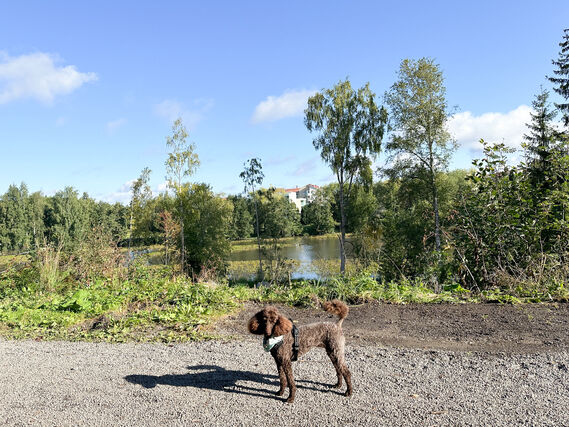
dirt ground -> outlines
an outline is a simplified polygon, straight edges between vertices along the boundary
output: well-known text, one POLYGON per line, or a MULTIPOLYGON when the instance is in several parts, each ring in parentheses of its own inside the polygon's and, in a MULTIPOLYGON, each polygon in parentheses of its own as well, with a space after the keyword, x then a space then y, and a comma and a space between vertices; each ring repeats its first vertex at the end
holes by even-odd
MULTIPOLYGON (((424 349, 497 353, 518 353, 522 354, 552 352, 569 349, 569 303, 512 305, 490 304, 418 304, 400 305, 377 303, 350 306, 350 312, 343 325, 348 345, 372 345, 424 349)), ((264 305, 249 303, 239 313, 225 318, 216 324, 216 333, 246 339, 259 339, 247 332, 246 325, 249 318, 264 305)), ((334 321, 334 317, 319 309, 276 306, 299 325, 321 321, 334 321)))

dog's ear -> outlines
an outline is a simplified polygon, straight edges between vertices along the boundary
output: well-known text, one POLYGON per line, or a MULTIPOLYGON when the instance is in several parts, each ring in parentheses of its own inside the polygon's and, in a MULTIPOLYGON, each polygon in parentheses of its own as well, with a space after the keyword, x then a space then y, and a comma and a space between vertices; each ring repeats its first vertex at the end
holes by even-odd
POLYGON ((251 317, 251 318, 248 323, 248 329, 250 333, 255 334, 262 334, 265 332, 264 331, 259 329, 260 325, 257 314, 256 316, 251 317))
POLYGON ((292 322, 288 319, 285 317, 281 315, 279 315, 278 319, 274 327, 273 332, 273 336, 279 336, 284 335, 288 333, 292 330, 292 322))

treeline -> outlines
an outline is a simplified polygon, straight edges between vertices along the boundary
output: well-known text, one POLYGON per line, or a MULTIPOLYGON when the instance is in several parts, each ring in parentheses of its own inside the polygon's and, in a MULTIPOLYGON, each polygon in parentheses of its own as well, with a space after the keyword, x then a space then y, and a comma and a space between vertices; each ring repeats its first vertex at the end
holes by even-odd
MULTIPOLYGON (((177 227, 173 215, 178 201, 173 195, 166 193, 155 196, 137 197, 128 205, 95 201, 86 192, 80 196, 75 189, 68 187, 52 196, 46 196, 39 192, 30 193, 25 183, 10 186, 5 194, 0 196, 0 254, 16 254, 33 250, 39 245, 61 245, 71 250, 93 229, 103 230, 120 246, 143 246, 169 243, 174 244, 179 232, 171 230, 177 227)), ((255 221, 254 200, 258 200, 260 229, 262 238, 276 238, 303 235, 319 235, 333 232, 335 225, 330 201, 321 196, 303 209, 302 216, 297 210, 294 204, 290 203, 283 193, 272 188, 259 190, 251 197, 233 195, 226 198, 215 194, 207 184, 191 184, 183 198, 187 214, 187 241, 201 241, 211 229, 215 237, 229 241, 254 237, 255 221), (197 240, 198 229, 202 238, 197 240)), ((324 190, 329 194, 333 194, 333 185, 324 190)), ((227 251, 221 251, 219 255, 225 255, 227 251)))
POLYGON ((69 248, 75 247, 87 234, 93 228, 100 227, 110 234, 115 241, 121 241, 127 238, 129 212, 128 208, 119 203, 111 204, 103 202, 98 202, 91 198, 85 193, 80 196, 75 189, 68 187, 52 196, 46 196, 39 192, 30 193, 26 185, 23 183, 18 186, 12 185, 8 188, 7 192, 0 197, 0 253, 8 253, 12 254, 25 252, 33 250, 39 245, 49 244, 64 245, 69 248))
POLYGON ((164 263, 179 263, 182 272, 200 273, 204 268, 223 275, 232 240, 256 237, 259 250, 259 272, 262 279, 262 246, 278 251, 277 238, 306 234, 315 235, 339 231, 341 268, 343 273, 347 256, 382 280, 418 280, 439 291, 445 286, 462 286, 475 291, 494 287, 507 288, 510 293, 538 291, 553 294, 567 284, 569 272, 569 28, 565 32, 551 81, 563 102, 551 104, 549 91, 541 89, 533 101, 533 110, 522 144, 522 157, 514 165, 504 144, 483 142, 483 157, 474 161, 472 170, 447 171, 455 144, 446 127, 449 118, 441 69, 432 59, 403 60, 397 80, 385 94, 386 107, 379 106, 368 84, 355 91, 347 79, 309 98, 305 116, 306 129, 316 134, 312 142, 339 181, 320 188, 314 201, 298 212, 280 190, 262 188, 263 175, 261 160, 251 158, 240 177, 245 185, 244 195, 224 197, 214 194, 209 185, 188 182, 200 161, 180 120, 176 121, 166 143, 171 150, 166 161, 169 191, 154 197, 148 185, 150 170, 144 169, 133 185, 130 206, 97 202, 68 188, 48 198, 39 193, 29 193, 25 185, 11 187, 0 199, 0 252, 20 253, 45 245, 55 245, 71 252, 91 233, 107 234, 110 240, 126 247, 161 243, 165 248, 164 263), (381 151, 387 154, 384 166, 373 172, 372 159, 381 151))

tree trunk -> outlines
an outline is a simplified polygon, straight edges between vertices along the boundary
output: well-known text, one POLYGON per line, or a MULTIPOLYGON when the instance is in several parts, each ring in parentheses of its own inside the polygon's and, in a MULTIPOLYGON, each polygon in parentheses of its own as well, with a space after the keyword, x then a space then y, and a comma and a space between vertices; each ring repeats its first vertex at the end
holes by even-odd
POLYGON ((344 199, 343 182, 341 182, 339 186, 339 192, 340 214, 340 273, 344 275, 346 262, 345 245, 345 237, 346 217, 345 212, 344 199))
POLYGON ((434 172, 432 174, 432 180, 433 202, 433 207, 435 219, 435 248, 437 252, 441 251, 440 227, 440 222, 438 202, 438 193, 436 185, 434 172))
MULTIPOLYGON (((264 276, 262 264, 261 247, 260 238, 259 225, 258 210, 257 201, 254 197, 255 214, 256 220, 256 233, 258 246, 259 264, 259 278, 261 282, 264 280, 264 276)), ((255 197, 255 195, 252 196, 255 197)))
POLYGON ((438 200, 438 192, 436 184, 436 179, 434 170, 431 167, 431 180, 432 188, 433 204, 433 208, 435 219, 435 237, 436 265, 435 274, 432 279, 435 293, 439 293, 442 291, 441 286, 438 275, 440 267, 441 253, 440 223, 438 200))
POLYGON ((184 217, 183 202, 181 198, 181 195, 179 195, 180 199, 180 217, 181 239, 181 265, 182 273, 185 274, 186 272, 185 264, 186 262, 185 257, 186 259, 185 252, 185 246, 184 225, 184 217))
POLYGON ((132 230, 133 217, 132 206, 131 208, 129 224, 129 235, 128 248, 128 252, 130 258, 131 250, 132 230))

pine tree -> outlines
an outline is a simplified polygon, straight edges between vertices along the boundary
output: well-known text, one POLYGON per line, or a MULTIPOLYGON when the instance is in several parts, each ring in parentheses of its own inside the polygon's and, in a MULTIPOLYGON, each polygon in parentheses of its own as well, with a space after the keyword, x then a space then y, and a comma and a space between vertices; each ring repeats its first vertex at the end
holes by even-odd
POLYGON ((568 174, 567 151, 568 147, 567 140, 555 127, 553 121, 557 113, 551 106, 548 100, 549 92, 543 88, 532 103, 533 109, 530 122, 526 124, 530 132, 524 135, 524 146, 526 162, 523 169, 529 185, 525 187, 528 191, 524 196, 530 204, 531 214, 529 230, 533 230, 537 232, 535 236, 541 250, 550 251, 554 250, 556 242, 566 241, 566 224, 567 202, 566 182, 568 174))
POLYGON ((553 70, 555 76, 548 76, 549 81, 555 84, 554 91, 562 96, 566 103, 560 103, 555 105, 563 115, 563 122, 566 127, 569 127, 569 28, 564 30, 563 41, 559 43, 561 49, 557 60, 552 60, 552 64, 557 68, 553 70))
POLYGON ((530 115, 531 121, 525 125, 529 128, 529 133, 524 135, 524 142, 523 146, 525 151, 526 167, 530 177, 530 181, 534 189, 544 190, 552 173, 552 158, 558 149, 557 144, 558 133, 552 123, 557 113, 551 106, 549 100, 549 91, 542 88, 540 93, 536 95, 532 103, 533 111, 530 115))

